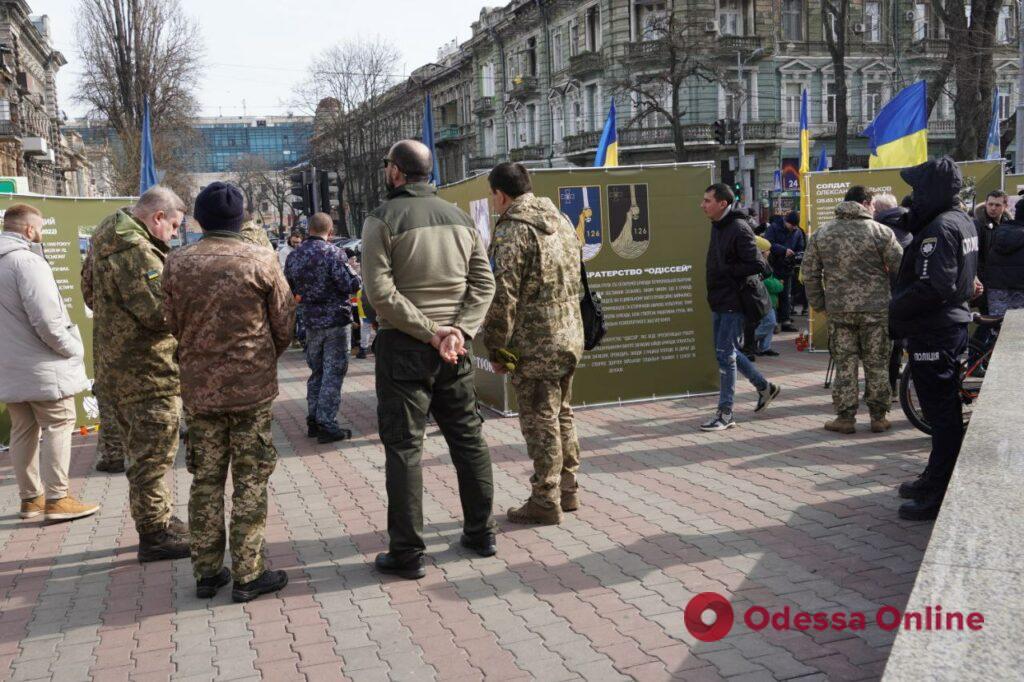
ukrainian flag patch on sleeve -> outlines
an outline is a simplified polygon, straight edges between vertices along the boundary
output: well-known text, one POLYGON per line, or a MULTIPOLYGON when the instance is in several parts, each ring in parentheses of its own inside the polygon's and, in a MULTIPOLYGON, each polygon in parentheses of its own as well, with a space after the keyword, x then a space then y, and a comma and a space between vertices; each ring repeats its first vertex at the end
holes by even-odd
POLYGON ((147 271, 146 276, 149 281, 155 280, 159 278, 160 274, 159 270, 154 269, 147 271))

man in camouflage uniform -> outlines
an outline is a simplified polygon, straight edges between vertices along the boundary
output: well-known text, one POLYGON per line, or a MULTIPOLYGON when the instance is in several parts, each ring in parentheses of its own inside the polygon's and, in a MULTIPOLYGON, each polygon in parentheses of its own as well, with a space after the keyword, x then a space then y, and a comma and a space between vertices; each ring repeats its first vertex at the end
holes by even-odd
POLYGON ((187 527, 171 515, 171 493, 163 479, 173 463, 178 446, 178 431, 181 407, 176 345, 165 320, 160 284, 169 243, 184 221, 185 204, 168 188, 157 185, 146 192, 132 209, 122 209, 104 220, 93 235, 92 286, 95 337, 103 341, 94 347, 95 389, 124 436, 131 511, 140 539, 139 558, 140 562, 188 557, 187 527))
MULTIPOLYGON (((95 466, 96 471, 112 473, 125 473, 125 454, 123 436, 119 429, 111 407, 103 397, 94 390, 99 411, 99 426, 97 448, 97 460, 95 466)), ((82 267, 81 278, 81 288, 85 303, 91 310, 94 306, 92 275, 92 240, 82 267)), ((99 338, 94 338, 94 344, 99 342, 99 338)))
POLYGON ((182 396, 190 426, 186 446, 186 465, 193 477, 189 505, 192 563, 199 598, 210 598, 233 577, 232 599, 241 603, 280 589, 288 582, 285 572, 266 570, 263 553, 267 508, 267 483, 278 461, 271 434, 271 406, 278 393, 277 360, 290 344, 296 306, 273 251, 246 242, 241 235, 243 195, 236 186, 214 181, 196 198, 195 213, 205 232, 201 241, 174 252, 168 259, 163 284, 168 323, 179 343, 178 354, 181 365, 182 396), (226 541, 224 518, 225 483, 230 469, 233 489, 230 529, 231 571, 223 567, 226 541))
POLYGON ((512 375, 520 416, 520 425, 534 468, 531 496, 523 506, 508 511, 508 519, 515 523, 560 523, 564 512, 578 509, 577 474, 580 462, 580 452, 571 405, 572 378, 583 353, 583 328, 580 307, 581 281, 581 247, 575 229, 548 198, 534 197, 528 172, 521 164, 503 163, 491 170, 489 181, 495 208, 500 214, 489 251, 496 281, 496 293, 483 325, 483 339, 496 372, 503 374, 510 368, 501 359, 502 350, 517 357, 512 375))
POLYGON ((888 375, 888 361, 892 346, 888 329, 891 274, 898 271, 903 251, 891 229, 872 220, 872 197, 863 186, 852 186, 836 211, 836 219, 815 231, 808 243, 803 262, 803 274, 808 300, 815 310, 828 313, 829 347, 836 369, 832 389, 836 419, 825 424, 826 430, 847 434, 854 433, 858 406, 858 361, 865 366, 865 401, 870 412, 872 432, 881 433, 891 428, 886 416, 890 407, 891 391, 888 375))
POLYGON ((269 238, 265 229, 259 224, 255 220, 250 211, 246 215, 246 220, 243 224, 240 231, 240 235, 244 241, 253 244, 273 250, 273 245, 269 238))

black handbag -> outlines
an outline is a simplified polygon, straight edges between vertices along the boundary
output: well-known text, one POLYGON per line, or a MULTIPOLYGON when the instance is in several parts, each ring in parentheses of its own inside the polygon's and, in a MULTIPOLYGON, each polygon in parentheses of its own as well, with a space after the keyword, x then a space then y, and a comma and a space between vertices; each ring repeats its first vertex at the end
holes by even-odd
POLYGON ((604 321, 602 302, 600 293, 592 292, 589 286, 586 268, 581 259, 581 277, 584 294, 580 303, 584 334, 584 349, 588 351, 592 350, 600 344, 607 331, 604 321))

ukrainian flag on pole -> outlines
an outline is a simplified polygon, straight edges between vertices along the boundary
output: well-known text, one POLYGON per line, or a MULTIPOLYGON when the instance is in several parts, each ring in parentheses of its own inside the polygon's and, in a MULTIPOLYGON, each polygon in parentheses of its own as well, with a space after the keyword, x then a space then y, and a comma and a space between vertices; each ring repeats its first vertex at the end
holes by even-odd
POLYGON ((618 151, 616 121, 616 112, 614 100, 612 98, 609 111, 601 138, 598 147, 594 163, 594 167, 609 167, 618 166, 618 151))
POLYGON ((927 86, 924 80, 915 83, 902 90, 888 103, 882 109, 871 124, 861 134, 868 137, 871 154, 869 161, 869 168, 899 167, 919 165, 928 159, 927 147, 927 86))
POLYGON ((800 158, 799 173, 801 194, 800 199, 800 228, 807 232, 808 197, 806 175, 810 170, 810 142, 808 120, 808 94, 806 88, 802 93, 800 116, 800 158))

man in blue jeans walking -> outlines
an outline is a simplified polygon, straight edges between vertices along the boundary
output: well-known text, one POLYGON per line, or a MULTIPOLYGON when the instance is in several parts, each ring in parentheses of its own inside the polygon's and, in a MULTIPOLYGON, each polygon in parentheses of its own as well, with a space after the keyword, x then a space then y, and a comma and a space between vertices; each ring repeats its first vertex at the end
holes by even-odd
POLYGON ((285 275, 293 292, 300 297, 300 308, 306 329, 306 361, 312 372, 307 384, 308 436, 317 438, 319 443, 325 444, 345 439, 352 434, 340 427, 337 418, 341 400, 341 390, 348 366, 348 358, 351 346, 351 313, 350 296, 360 288, 361 282, 348 265, 345 253, 329 242, 333 232, 333 220, 325 213, 316 213, 309 219, 309 236, 287 259, 285 275))
POLYGON ((701 208, 712 224, 707 261, 707 295, 713 318, 713 328, 716 357, 720 372, 720 399, 716 416, 700 426, 705 431, 725 430, 734 427, 733 406, 737 370, 754 385, 759 394, 755 412, 763 411, 779 394, 780 388, 766 380, 739 349, 738 340, 743 334, 745 318, 740 297, 741 287, 748 276, 759 276, 767 271, 767 265, 757 248, 754 235, 747 221, 732 208, 736 197, 726 184, 718 183, 706 188, 701 208))

